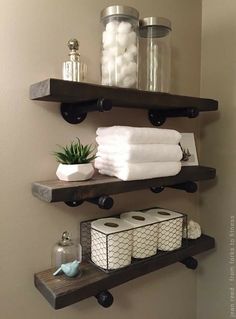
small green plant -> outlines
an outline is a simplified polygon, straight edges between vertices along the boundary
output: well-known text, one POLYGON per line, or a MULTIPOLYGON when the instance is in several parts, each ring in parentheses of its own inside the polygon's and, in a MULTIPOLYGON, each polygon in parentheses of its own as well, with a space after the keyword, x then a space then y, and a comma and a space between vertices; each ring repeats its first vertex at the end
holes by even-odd
POLYGON ((72 141, 71 144, 64 147, 59 145, 58 146, 61 150, 61 151, 53 153, 59 163, 64 164, 70 165, 75 164, 82 164, 89 163, 96 158, 96 156, 91 154, 95 151, 91 144, 89 145, 82 145, 79 138, 77 138, 77 141, 72 141))

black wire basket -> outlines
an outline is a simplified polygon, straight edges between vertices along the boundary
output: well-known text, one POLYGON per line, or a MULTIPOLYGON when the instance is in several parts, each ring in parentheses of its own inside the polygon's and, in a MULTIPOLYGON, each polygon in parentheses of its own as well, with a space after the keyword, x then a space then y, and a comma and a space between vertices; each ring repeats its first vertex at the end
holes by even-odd
MULTIPOLYGON (((187 215, 179 212, 174 212, 177 216, 163 221, 158 221, 147 225, 135 227, 131 226, 127 230, 121 231, 115 231, 110 234, 108 234, 93 227, 92 223, 95 219, 81 222, 80 227, 80 241, 82 248, 83 260, 87 260, 90 261, 104 271, 108 272, 117 270, 121 268, 127 267, 146 258, 151 258, 154 256, 162 255, 171 251, 179 249, 187 245, 187 240, 183 240, 183 237, 187 238, 186 230, 187 220, 187 215)), ((155 207, 139 211, 145 213, 148 211, 154 211, 156 210, 163 215, 168 215, 168 212, 173 212, 167 209, 155 207)), ((114 227, 113 223, 108 223, 108 227, 114 227)), ((119 217, 119 214, 113 217, 119 217)), ((133 216, 138 218, 140 216, 133 216)))

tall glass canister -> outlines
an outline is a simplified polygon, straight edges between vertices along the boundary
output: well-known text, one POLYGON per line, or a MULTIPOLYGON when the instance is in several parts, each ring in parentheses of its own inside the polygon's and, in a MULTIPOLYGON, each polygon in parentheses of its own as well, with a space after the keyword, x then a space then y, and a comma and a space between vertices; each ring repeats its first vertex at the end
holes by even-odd
POLYGON ((171 23, 168 19, 160 17, 147 17, 141 20, 140 19, 139 32, 139 89, 151 91, 164 92, 170 92, 171 67, 171 23))
POLYGON ((101 59, 101 76, 103 85, 124 87, 129 88, 137 88, 138 80, 138 23, 139 13, 135 8, 118 5, 114 5, 106 8, 101 12, 101 21, 103 25, 101 59))

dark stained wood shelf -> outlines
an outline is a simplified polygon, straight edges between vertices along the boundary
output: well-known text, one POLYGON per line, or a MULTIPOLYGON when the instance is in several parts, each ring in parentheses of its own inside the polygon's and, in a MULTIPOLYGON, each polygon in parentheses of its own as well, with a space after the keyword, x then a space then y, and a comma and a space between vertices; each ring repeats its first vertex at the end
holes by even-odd
POLYGON ((212 179, 216 177, 216 169, 202 166, 188 166, 182 167, 181 171, 178 175, 170 177, 154 178, 153 179, 129 181, 123 181, 116 178, 97 174, 91 180, 79 182, 65 182, 57 180, 42 181, 32 183, 32 191, 33 195, 42 200, 48 202, 59 202, 78 201, 98 197, 102 195, 109 195, 128 192, 147 188, 164 186, 165 187, 183 183, 190 181, 198 181, 212 179))
POLYGON ((161 252, 152 257, 144 259, 134 263, 129 267, 110 273, 105 273, 90 263, 84 262, 81 266, 82 276, 75 278, 68 278, 63 275, 54 277, 52 274, 54 269, 45 270, 39 273, 35 274, 35 285, 42 294, 52 306, 53 308, 58 309, 62 308, 92 296, 95 296, 105 290, 113 288, 126 282, 177 262, 184 260, 186 258, 214 248, 215 244, 214 238, 210 237, 206 235, 202 235, 199 239, 193 240, 188 240, 188 245, 187 246, 171 252, 161 252))
POLYGON ((103 98, 111 101, 113 106, 135 108, 161 110, 172 110, 182 108, 195 107, 199 112, 217 110, 218 106, 217 100, 169 94, 165 93, 151 92, 132 89, 113 87, 80 82, 74 82, 51 78, 31 85, 30 90, 30 98, 33 100, 47 101, 69 103, 75 103, 83 101, 96 100, 94 99, 103 98))

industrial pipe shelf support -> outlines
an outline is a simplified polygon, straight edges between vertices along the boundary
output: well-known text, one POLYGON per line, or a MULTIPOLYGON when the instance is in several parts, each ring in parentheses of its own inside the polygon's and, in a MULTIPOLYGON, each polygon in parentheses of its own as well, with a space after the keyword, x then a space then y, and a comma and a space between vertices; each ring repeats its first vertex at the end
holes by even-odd
POLYGON ((183 108, 167 110, 149 110, 148 115, 150 123, 154 126, 160 126, 164 124, 167 118, 180 117, 196 118, 199 114, 199 110, 198 109, 193 107, 188 107, 190 108, 183 108))
POLYGON ((97 294, 95 297, 100 305, 105 308, 106 308, 110 307, 113 303, 114 299, 111 293, 107 290, 103 291, 97 294))
MULTIPOLYGON (((114 203, 112 197, 105 195, 101 195, 101 196, 93 198, 90 198, 86 199, 86 201, 96 205, 100 208, 103 209, 111 209, 114 203)), ((70 207, 76 207, 82 204, 83 204, 84 200, 81 200, 77 201, 67 201, 64 203, 70 207)))
POLYGON ((84 101, 76 103, 62 103, 61 106, 61 114, 65 121, 66 121, 71 124, 76 124, 80 123, 84 121, 86 117, 88 112, 98 111, 99 112, 103 112, 111 110, 112 106, 112 102, 110 100, 102 98, 99 98, 99 99, 84 101))
POLYGON ((186 182, 177 184, 168 186, 152 187, 151 186, 150 190, 155 193, 159 193, 162 192, 165 188, 165 187, 177 189, 179 190, 183 190, 187 192, 188 193, 195 193, 197 191, 198 187, 196 183, 192 181, 188 181, 186 182))
POLYGON ((197 269, 198 265, 198 263, 197 259, 194 258, 190 256, 181 261, 180 262, 186 266, 186 268, 194 270, 197 269))

